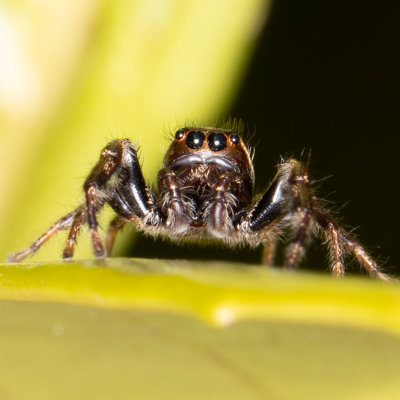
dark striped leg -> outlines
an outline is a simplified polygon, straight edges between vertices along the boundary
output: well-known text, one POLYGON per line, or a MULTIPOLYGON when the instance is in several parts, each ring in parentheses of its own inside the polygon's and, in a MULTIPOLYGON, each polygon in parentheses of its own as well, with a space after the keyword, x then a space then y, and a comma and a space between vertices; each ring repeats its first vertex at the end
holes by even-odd
POLYGON ((362 266, 368 271, 371 276, 379 280, 383 280, 388 281, 393 279, 390 276, 382 272, 376 263, 359 243, 352 238, 345 232, 341 231, 339 235, 341 240, 345 247, 348 252, 354 254, 357 259, 362 266))
POLYGON ((340 236, 340 232, 338 228, 334 223, 330 222, 327 227, 325 233, 329 246, 330 255, 331 263, 330 267, 333 275, 339 278, 344 277, 345 273, 343 258, 343 247, 340 236))
POLYGON ((267 266, 273 266, 274 264, 274 259, 276 251, 277 242, 275 238, 263 246, 262 255, 262 265, 267 266))
POLYGON ((97 200, 97 189, 95 184, 92 184, 85 187, 85 193, 87 213, 88 223, 91 235, 94 252, 97 258, 102 258, 104 255, 104 251, 100 236, 98 230, 98 224, 96 216, 97 211, 98 207, 97 200))
POLYGON ((285 267, 292 269, 297 267, 305 253, 305 248, 310 235, 313 223, 312 218, 312 212, 315 202, 315 198, 311 187, 309 175, 306 166, 302 163, 291 159, 290 164, 290 175, 288 181, 292 198, 294 203, 295 209, 290 212, 294 215, 291 217, 290 228, 292 236, 292 240, 286 254, 285 267))
POLYGON ((110 256, 116 236, 119 230, 124 226, 127 221, 123 218, 116 216, 112 221, 109 226, 106 238, 105 245, 105 252, 106 256, 110 256))
POLYGON ((290 245, 287 250, 285 262, 284 264, 286 268, 292 269, 297 268, 301 260, 305 253, 306 244, 309 237, 312 224, 311 210, 306 207, 298 207, 295 212, 294 219, 297 223, 292 228, 294 235, 290 245))
POLYGON ((73 257, 77 236, 80 230, 81 225, 84 223, 85 218, 85 214, 83 210, 83 208, 81 211, 77 213, 71 226, 65 249, 64 249, 62 257, 64 261, 70 260, 73 257))
MULTIPOLYGON (((249 223, 250 229, 255 230, 266 229, 267 234, 272 228, 274 221, 278 221, 285 218, 288 228, 291 232, 292 238, 286 255, 285 266, 289 268, 293 268, 297 267, 305 251, 305 247, 312 225, 312 208, 315 200, 310 186, 308 173, 304 164, 295 160, 290 160, 280 166, 277 176, 265 193, 256 204, 254 208, 250 213, 250 219, 249 223)), ((276 244, 276 240, 266 244, 263 253, 263 264, 268 265, 272 265, 276 244)))
MULTIPOLYGON (((152 190, 146 186, 140 167, 136 150, 127 138, 110 142, 103 150, 97 163, 84 183, 85 204, 59 220, 53 225, 29 247, 11 255, 8 260, 12 262, 19 262, 33 254, 48 240, 55 234, 61 230, 71 228, 66 246, 63 253, 63 260, 70 259, 73 255, 76 239, 82 224, 87 222, 89 226, 94 252, 97 257, 104 257, 104 248, 98 232, 98 224, 96 216, 105 203, 109 204, 117 214, 129 220, 138 218, 146 224, 158 224, 161 220, 161 215, 154 207, 152 190)), ((113 237, 117 233, 112 230, 107 249, 111 249, 113 237)))
POLYGON ((87 213, 87 220, 91 234, 93 249, 96 257, 101 258, 105 254, 98 230, 98 224, 96 214, 103 204, 100 199, 104 196, 104 190, 108 181, 121 164, 124 150, 124 141, 115 140, 109 143, 103 150, 99 160, 86 180, 84 185, 86 209, 87 213))
POLYGON ((6 261, 16 263, 23 261, 26 257, 34 255, 44 243, 45 243, 53 236, 62 230, 69 229, 73 223, 76 216, 80 211, 80 207, 72 212, 66 215, 60 219, 55 223, 45 232, 38 238, 28 247, 15 253, 10 255, 6 261))
POLYGON ((140 171, 139 165, 137 159, 136 153, 130 141, 126 139, 124 140, 115 140, 109 143, 103 150, 99 160, 86 180, 84 186, 87 215, 87 220, 91 234, 93 249, 96 257, 101 259, 104 255, 104 250, 98 230, 98 224, 96 214, 104 203, 104 198, 107 193, 107 184, 115 172, 118 170, 122 173, 121 169, 128 169, 128 174, 137 169, 140 171))
POLYGON ((141 171, 139 162, 136 151, 128 139, 122 139, 110 142, 104 149, 101 154, 100 159, 85 182, 84 187, 86 199, 87 220, 90 229, 93 247, 96 257, 101 258, 111 250, 112 242, 116 232, 111 231, 109 238, 108 248, 104 249, 98 231, 98 226, 96 215, 105 202, 109 203, 116 213, 127 219, 138 218, 144 220, 147 218, 160 220, 160 216, 154 209, 151 191, 146 185, 141 171), (114 181, 110 184, 110 180, 113 174, 115 175, 114 181))
POLYGON ((343 254, 346 252, 355 256, 360 264, 365 268, 372 277, 381 280, 390 280, 393 278, 382 272, 376 263, 362 246, 345 231, 336 224, 331 216, 322 210, 317 208, 314 208, 313 213, 315 218, 325 234, 329 242, 332 262, 331 268, 334 275, 340 277, 344 276, 343 254))
MULTIPOLYGON (((362 246, 343 229, 334 220, 327 212, 322 209, 314 195, 306 166, 302 163, 292 159, 280 165, 277 177, 265 193, 258 201, 249 213, 249 218, 244 220, 245 228, 249 227, 252 232, 265 229, 268 234, 268 228, 274 220, 282 220, 294 235, 292 242, 287 252, 286 267, 296 267, 303 256, 306 242, 314 227, 319 228, 326 238, 329 245, 332 275, 343 278, 345 271, 343 259, 347 252, 356 257, 358 261, 369 273, 372 277, 382 280, 391 280, 389 276, 382 272, 376 263, 362 246)), ((263 251, 266 264, 272 261, 272 250, 267 248, 263 251)))

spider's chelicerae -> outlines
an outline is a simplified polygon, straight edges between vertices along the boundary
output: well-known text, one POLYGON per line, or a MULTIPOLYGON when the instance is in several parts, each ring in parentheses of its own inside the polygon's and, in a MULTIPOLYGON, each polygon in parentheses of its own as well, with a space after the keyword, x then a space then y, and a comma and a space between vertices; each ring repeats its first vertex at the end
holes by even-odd
POLYGON ((304 253, 309 237, 316 234, 321 234, 329 245, 331 274, 341 278, 345 272, 343 259, 346 254, 353 255, 372 277, 385 280, 390 278, 384 274, 362 246, 332 218, 315 197, 307 168, 303 163, 294 159, 286 160, 280 164, 275 178, 263 195, 254 198, 255 175, 249 150, 240 135, 230 130, 215 128, 186 127, 177 131, 174 138, 165 155, 162 168, 158 175, 158 191, 154 192, 144 181, 136 150, 129 139, 113 140, 103 150, 99 160, 84 183, 85 203, 60 219, 27 248, 15 253, 9 257, 9 261, 18 262, 35 253, 48 239, 61 230, 69 229, 68 241, 63 253, 64 261, 72 258, 78 232, 82 224, 88 223, 95 255, 100 258, 110 254, 118 230, 126 223, 133 223, 139 229, 151 235, 163 235, 176 240, 189 237, 219 239, 229 246, 247 244, 253 247, 264 245, 263 264, 272 265, 277 242, 282 235, 288 234, 291 239, 286 252, 285 265, 292 268, 297 266, 304 253), (117 214, 111 223, 103 246, 99 235, 96 215, 107 202, 117 214))

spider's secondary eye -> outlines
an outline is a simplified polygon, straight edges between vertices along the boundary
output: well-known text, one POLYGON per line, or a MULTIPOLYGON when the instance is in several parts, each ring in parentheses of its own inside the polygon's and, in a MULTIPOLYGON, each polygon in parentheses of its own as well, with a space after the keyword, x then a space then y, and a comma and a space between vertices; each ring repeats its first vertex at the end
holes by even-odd
POLYGON ((236 145, 237 144, 239 143, 240 139, 238 135, 232 134, 230 137, 230 139, 231 143, 236 145))
POLYGON ((225 148, 226 146, 227 140, 225 135, 223 134, 217 133, 213 133, 208 136, 207 142, 208 141, 209 146, 212 151, 219 151, 225 148))
POLYGON ((178 130, 175 135, 175 139, 179 140, 183 138, 184 136, 184 131, 180 130, 178 130))
POLYGON ((204 142, 205 138, 203 133, 199 131, 193 131, 188 134, 186 139, 186 143, 188 146, 189 147, 193 149, 197 149, 201 148, 204 142))

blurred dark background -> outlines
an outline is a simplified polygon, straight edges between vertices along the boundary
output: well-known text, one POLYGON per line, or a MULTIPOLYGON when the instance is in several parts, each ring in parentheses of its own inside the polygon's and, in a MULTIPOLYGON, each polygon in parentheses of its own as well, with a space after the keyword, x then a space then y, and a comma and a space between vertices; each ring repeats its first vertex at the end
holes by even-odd
MULTIPOLYGON (((280 0, 275 2, 269 21, 262 34, 249 68, 230 114, 243 119, 255 129, 257 190, 261 191, 271 180, 280 155, 300 156, 303 150, 311 153, 311 171, 314 179, 329 178, 320 183, 317 194, 322 198, 332 201, 346 225, 356 228, 355 232, 375 257, 390 271, 400 273, 399 240, 397 230, 399 219, 398 201, 399 193, 399 166, 398 155, 400 124, 399 110, 400 84, 400 3, 329 1, 290 1, 280 0)), ((140 257, 153 257, 156 244, 158 257, 175 258, 228 259, 257 262, 261 251, 240 250, 234 251, 213 247, 189 246, 179 247, 141 237, 131 250, 131 254, 140 257)), ((326 269, 325 254, 315 242, 304 263, 307 268, 326 269)))

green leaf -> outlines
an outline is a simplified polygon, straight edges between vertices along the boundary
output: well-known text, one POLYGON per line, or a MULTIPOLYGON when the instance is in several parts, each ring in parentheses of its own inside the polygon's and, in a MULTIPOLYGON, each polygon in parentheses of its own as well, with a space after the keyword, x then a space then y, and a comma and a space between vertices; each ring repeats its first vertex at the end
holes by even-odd
POLYGON ((0 265, 0 341, 7 344, 0 358, 1 390, 11 398, 64 398, 227 399, 398 399, 400 395, 398 372, 400 364, 400 295, 398 283, 384 283, 361 278, 334 279, 327 275, 294 273, 248 265, 136 259, 108 259, 101 262, 79 262, 51 264, 0 265))

